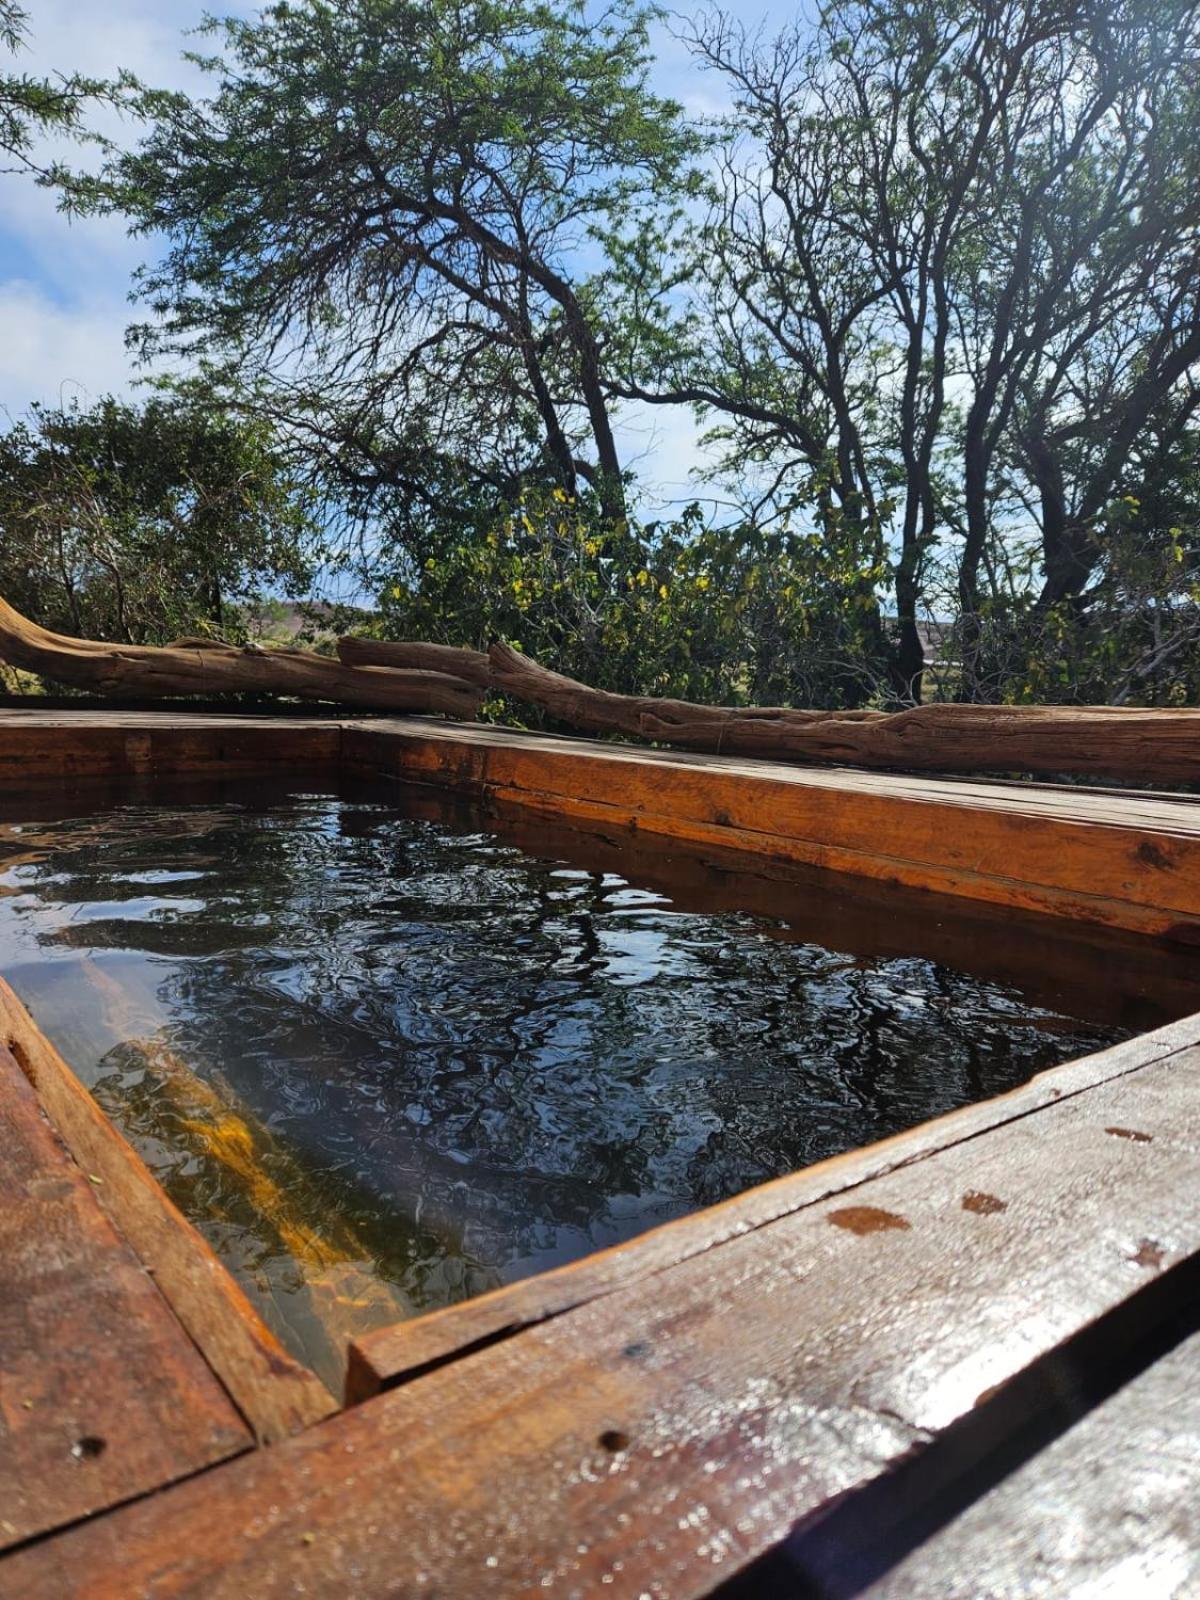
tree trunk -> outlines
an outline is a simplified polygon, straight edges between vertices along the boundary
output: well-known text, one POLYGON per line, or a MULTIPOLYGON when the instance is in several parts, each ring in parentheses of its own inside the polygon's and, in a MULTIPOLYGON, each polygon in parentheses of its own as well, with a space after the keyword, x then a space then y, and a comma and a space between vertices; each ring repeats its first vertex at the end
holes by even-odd
POLYGON ((101 643, 55 634, 29 621, 0 599, 0 659, 60 683, 106 695, 163 697, 233 693, 267 693, 373 709, 437 713, 469 720, 476 715, 482 696, 478 688, 443 672, 352 666, 304 651, 244 649, 197 639, 162 647, 101 643))
POLYGON ((488 655, 484 652, 419 641, 396 642, 346 636, 337 641, 337 651, 340 661, 351 666, 369 666, 432 671, 446 674, 484 689, 492 688, 492 670, 488 655))
POLYGON ((932 704, 898 712, 713 707, 676 700, 634 697, 596 690, 541 667, 508 646, 494 644, 490 651, 494 687, 539 706, 563 722, 590 732, 622 734, 724 755, 929 771, 1078 773, 1168 783, 1200 781, 1200 710, 1164 710, 932 704))

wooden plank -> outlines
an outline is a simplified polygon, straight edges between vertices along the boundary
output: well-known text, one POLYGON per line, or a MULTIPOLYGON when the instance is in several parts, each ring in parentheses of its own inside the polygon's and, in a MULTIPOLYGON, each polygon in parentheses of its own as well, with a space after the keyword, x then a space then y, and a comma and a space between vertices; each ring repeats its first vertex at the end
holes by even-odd
POLYGON ((167 776, 182 773, 213 777, 232 777, 297 769, 314 772, 336 765, 342 736, 336 723, 237 718, 196 718, 130 713, 63 713, 41 717, 28 713, 0 712, 0 791, 24 791, 37 784, 167 776))
POLYGON ((349 764, 442 785, 515 809, 595 827, 621 828, 707 847, 744 850, 766 857, 1138 932, 1194 941, 1200 938, 1200 804, 1032 785, 1026 788, 878 774, 806 770, 742 761, 454 728, 420 729, 398 720, 345 728, 343 758, 349 764))
POLYGON ((736 912, 761 916, 765 933, 866 958, 921 958, 1018 988, 1027 1001, 1065 1015, 1136 1031, 1151 1029, 1200 1010, 1200 963, 1189 946, 974 901, 800 866, 788 866, 739 851, 694 848, 612 830, 580 828, 547 816, 532 821, 526 807, 484 808, 428 786, 412 786, 395 795, 407 814, 425 816, 470 833, 485 830, 534 856, 564 861, 594 873, 610 872, 666 895, 679 910, 706 914, 736 912))
POLYGON ((1194 1016, 1067 1065, 1049 1069, 1012 1092, 954 1111, 892 1138, 834 1158, 766 1184, 578 1261, 414 1320, 379 1329, 351 1346, 347 1397, 353 1404, 470 1350, 661 1273, 665 1268, 800 1212, 832 1196, 995 1131, 1074 1096, 1081 1095, 1200 1044, 1200 1017, 1194 1016))
POLYGON ((1062 1600, 1075 1596, 1144 1596, 1170 1600, 1200 1593, 1200 1384, 1200 1338, 1198 1334, 1178 1346, 1003 1481, 866 1591, 864 1600, 1062 1600))
POLYGON ((142 1267, 96 1203, 97 1175, 84 1176, 48 1125, 32 1089, 9 1051, 0 1046, 0 1546, 7 1546, 178 1479, 246 1448, 251 1438, 231 1403, 172 1315, 142 1267))
POLYGON ((36 718, 24 713, 0 713, 0 788, 52 780, 191 772, 204 777, 304 769, 383 771, 489 798, 494 804, 589 827, 614 828, 941 893, 1194 943, 1200 936, 1200 802, 1033 785, 1022 787, 861 772, 804 770, 768 763, 655 751, 404 719, 352 724, 207 717, 185 721, 133 713, 107 721, 97 712, 36 718))
POLYGON ((121 1136, 36 1024, 7 983, 0 978, 0 1036, 35 1089, 41 1103, 83 1168, 100 1180, 95 1195, 108 1216, 132 1246, 260 1442, 272 1442, 296 1432, 336 1410, 334 1399, 316 1377, 287 1354, 206 1242, 174 1206, 134 1150, 121 1136))
POLYGON ((258 1600, 299 1593, 391 1594, 617 1596, 697 1597, 984 1405, 1003 1416, 1020 1379, 1085 1329, 1101 1329, 1117 1308, 1156 1307, 1200 1249, 1200 1214, 1192 1201, 1200 1171, 1200 1051, 1192 1048, 1068 1096, 670 1266, 620 1295, 606 1296, 452 1363, 280 1445, 15 1554, 2 1572, 8 1600, 86 1595, 258 1600))

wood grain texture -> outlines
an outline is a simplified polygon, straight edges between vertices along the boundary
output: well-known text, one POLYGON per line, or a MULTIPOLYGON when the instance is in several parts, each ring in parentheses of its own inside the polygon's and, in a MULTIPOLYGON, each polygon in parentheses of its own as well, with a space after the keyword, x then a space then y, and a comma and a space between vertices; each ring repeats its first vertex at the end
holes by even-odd
POLYGON ((829 772, 531 736, 455 728, 423 729, 390 720, 344 729, 343 759, 368 769, 444 786, 502 807, 594 828, 620 829, 704 848, 745 850, 758 856, 1135 932, 1200 940, 1200 803, 1033 785, 1014 786, 865 773, 829 772))
POLYGON ((557 720, 588 732, 639 737, 689 749, 778 760, 818 762, 913 770, 1053 772, 1129 778, 1142 783, 1196 782, 1200 777, 1200 709, 1161 710, 1134 708, 932 704, 892 713, 871 710, 825 711, 772 707, 734 708, 600 691, 542 666, 507 645, 496 643, 490 647, 491 686, 551 713, 557 720))
POLYGON ((1193 1048, 1075 1094, 667 1267, 619 1296, 606 1296, 420 1378, 280 1445, 16 1554, 3 1571, 7 1600, 204 1596, 204 1600, 318 1594, 635 1596, 648 1592, 673 1600, 702 1595, 789 1533, 929 1442, 1017 1377, 1200 1250, 1200 1218, 1191 1199, 1200 1169, 1200 1051, 1193 1048), (893 1219, 893 1225, 842 1227, 835 1216, 849 1207, 893 1219), (993 1194, 1004 1206, 984 1212, 962 1204, 969 1193, 993 1194), (1114 1124, 1137 1127, 1151 1142, 1143 1145, 1105 1131, 1114 1124))
POLYGON ((824 1161, 638 1236, 621 1245, 457 1305, 371 1333, 352 1345, 347 1398, 356 1403, 387 1387, 471 1350, 601 1297, 619 1293, 683 1260, 695 1257, 909 1165, 1000 1130, 1017 1121, 1200 1046, 1200 1017, 1193 1016, 1068 1064, 1045 1071, 1010 1093, 951 1112, 892 1138, 824 1161))
POLYGON ((133 1149, 118 1132, 36 1024, 7 983, 0 978, 0 1041, 12 1052, 62 1137, 86 1171, 100 1180, 95 1189, 96 1199, 147 1268, 181 1323, 225 1387, 259 1442, 272 1442, 296 1432, 336 1410, 333 1398, 313 1374, 286 1353, 205 1241, 176 1208, 133 1149))
POLYGON ((1102 1596, 1183 1600, 1200 1592, 1200 1540, 1197 1528, 1200 1482, 1200 1337, 1194 1335, 1073 1426, 865 1592, 863 1600, 1058 1600, 1102 1596))
POLYGON ((297 771, 315 775, 335 769, 341 750, 341 731, 338 723, 313 720, 198 716, 182 714, 123 712, 115 708, 107 712, 0 712, 0 792, 30 792, 39 785, 166 777, 183 774, 198 778, 230 778, 297 771))
POLYGON ((440 672, 351 667, 311 652, 292 649, 237 648, 206 639, 188 639, 163 647, 91 641, 52 633, 27 619, 0 598, 0 659, 60 683, 108 695, 182 696, 221 693, 266 693, 354 706, 437 713, 472 719, 482 698, 476 687, 440 672))
POLYGON ((399 719, 370 723, 203 717, 185 720, 145 713, 121 715, 0 713, 0 788, 28 787, 39 782, 191 773, 198 777, 307 769, 314 778, 333 770, 387 773, 442 787, 514 813, 707 850, 747 852, 763 861, 818 869, 1183 941, 1200 939, 1200 803, 1192 799, 819 770, 655 751, 399 719))
POLYGON ((384 641, 345 635, 337 641, 337 654, 342 663, 353 666, 379 666, 437 671, 449 674, 486 690, 493 687, 491 663, 485 652, 420 641, 384 641))
POLYGON ((12 1053, 0 1045, 0 1547, 13 1544, 200 1470, 247 1447, 251 1435, 127 1244, 117 1234, 96 1200, 101 1175, 81 1172, 49 1125, 12 1053))

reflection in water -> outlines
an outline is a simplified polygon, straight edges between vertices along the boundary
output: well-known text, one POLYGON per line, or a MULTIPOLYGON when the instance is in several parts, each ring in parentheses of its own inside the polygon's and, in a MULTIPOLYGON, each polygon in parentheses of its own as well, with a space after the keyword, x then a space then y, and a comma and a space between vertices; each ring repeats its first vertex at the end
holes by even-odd
POLYGON ((794 939, 778 919, 692 912, 615 874, 528 856, 492 835, 414 818, 394 789, 384 801, 305 795, 126 805, 89 816, 0 827, 0 964, 45 1028, 178 1202, 233 1268, 282 1337, 335 1385, 348 1336, 565 1261, 781 1174, 1021 1082, 1037 1069, 1104 1045, 1118 1034, 1034 1007, 1016 990, 916 957, 854 957, 794 939))

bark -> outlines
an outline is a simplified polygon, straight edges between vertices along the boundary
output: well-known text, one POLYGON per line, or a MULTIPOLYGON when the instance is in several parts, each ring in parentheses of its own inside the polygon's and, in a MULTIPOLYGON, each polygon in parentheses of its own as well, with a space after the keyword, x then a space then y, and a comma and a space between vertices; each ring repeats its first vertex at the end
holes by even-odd
POLYGON ((337 650, 340 661, 351 666, 367 666, 425 670, 447 674, 486 690, 492 686, 492 671, 488 655, 484 652, 419 641, 394 642, 347 636, 338 639, 337 650))
POLYGON ((700 751, 794 761, 953 772, 993 771, 1091 774, 1151 783, 1200 781, 1200 710, 1163 710, 933 704, 898 712, 713 707, 676 700, 621 695, 594 689, 541 667, 508 646, 494 644, 490 651, 494 687, 543 708, 564 723, 590 732, 624 734, 700 751))
POLYGON ((195 639, 161 647, 101 643, 56 634, 37 626, 0 599, 0 660, 67 685, 107 695, 162 697, 232 693, 266 693, 372 709, 444 714, 461 719, 473 719, 482 697, 478 687, 442 672, 348 665, 304 651, 245 649, 195 639))

